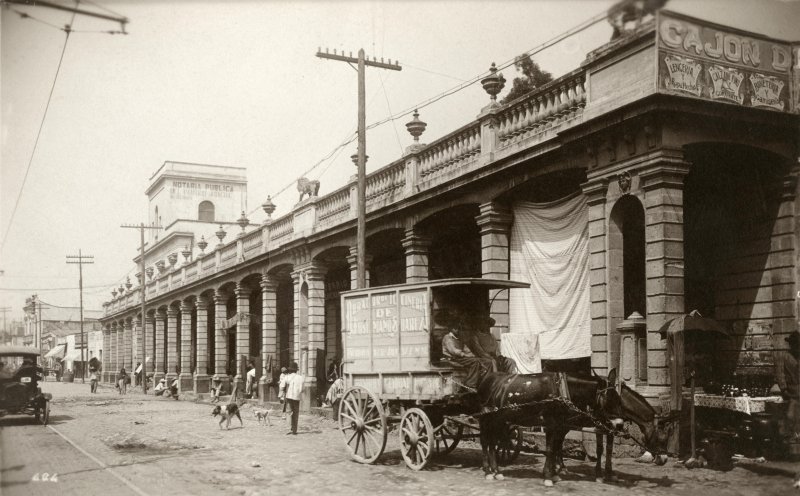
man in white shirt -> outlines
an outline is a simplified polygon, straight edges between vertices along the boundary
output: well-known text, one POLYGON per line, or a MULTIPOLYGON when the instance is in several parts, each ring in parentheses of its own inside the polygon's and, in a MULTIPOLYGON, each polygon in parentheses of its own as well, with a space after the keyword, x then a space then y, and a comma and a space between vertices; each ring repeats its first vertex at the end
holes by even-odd
POLYGON ((256 382, 256 371, 255 367, 251 361, 248 365, 249 368, 246 374, 246 394, 248 398, 253 397, 253 392, 254 386, 256 382))
POLYGON ((291 431, 286 435, 296 435, 299 416, 299 406, 305 377, 298 373, 298 363, 292 362, 288 369, 289 373, 285 379, 285 396, 287 404, 291 407, 291 431))

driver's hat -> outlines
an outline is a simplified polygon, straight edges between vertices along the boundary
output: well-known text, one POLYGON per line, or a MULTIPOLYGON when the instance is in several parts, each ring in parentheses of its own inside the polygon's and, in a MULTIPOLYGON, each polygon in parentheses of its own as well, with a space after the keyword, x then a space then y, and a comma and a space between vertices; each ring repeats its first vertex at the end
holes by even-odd
POLYGON ((162 382, 166 382, 165 378, 163 378, 159 381, 162 382))

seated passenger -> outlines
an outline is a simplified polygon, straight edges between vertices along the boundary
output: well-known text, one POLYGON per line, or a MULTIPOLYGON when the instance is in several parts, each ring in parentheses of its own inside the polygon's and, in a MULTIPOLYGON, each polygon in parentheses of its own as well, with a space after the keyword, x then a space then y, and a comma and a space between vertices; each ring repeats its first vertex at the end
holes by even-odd
POLYGON ((472 338, 468 343, 468 345, 475 355, 480 357, 493 359, 495 363, 498 371, 512 374, 518 372, 514 360, 501 355, 497 341, 491 333, 491 327, 495 325, 495 321, 492 317, 472 316, 467 319, 467 326, 473 329, 475 332, 471 334, 472 338))
POLYGON ((476 356, 466 344, 470 337, 469 332, 465 330, 457 320, 452 318, 443 318, 438 322, 451 330, 444 336, 442 342, 442 350, 444 358, 457 365, 467 369, 467 375, 464 385, 470 388, 477 388, 480 381, 487 373, 497 371, 494 360, 490 358, 476 356))

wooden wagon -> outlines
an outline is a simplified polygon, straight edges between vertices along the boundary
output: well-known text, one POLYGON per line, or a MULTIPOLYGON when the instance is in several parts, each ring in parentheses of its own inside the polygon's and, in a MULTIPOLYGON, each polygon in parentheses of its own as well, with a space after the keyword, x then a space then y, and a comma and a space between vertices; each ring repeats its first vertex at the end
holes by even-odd
MULTIPOLYGON (((442 355, 442 338, 450 330, 435 323, 438 312, 466 312, 489 315, 494 296, 501 290, 526 287, 528 283, 480 278, 458 278, 370 288, 345 292, 341 294, 343 355, 345 390, 339 405, 339 425, 351 457, 360 463, 372 463, 378 460, 385 448, 389 431, 398 428, 402 455, 408 467, 415 470, 423 469, 435 453, 447 453, 455 449, 460 439, 478 432, 477 422, 471 415, 477 413, 475 402, 470 402, 462 383, 467 372, 452 365, 442 355)), ((503 461, 510 462, 519 454, 523 432, 515 426, 509 426, 507 435, 501 442, 500 450, 503 461)))

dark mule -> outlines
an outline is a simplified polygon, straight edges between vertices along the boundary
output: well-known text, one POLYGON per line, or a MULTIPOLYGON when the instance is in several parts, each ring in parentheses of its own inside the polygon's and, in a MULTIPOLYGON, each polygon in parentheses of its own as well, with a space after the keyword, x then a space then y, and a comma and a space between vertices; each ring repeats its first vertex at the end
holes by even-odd
POLYGON ((546 458, 543 473, 546 485, 551 486, 557 479, 557 465, 561 456, 561 446, 568 431, 586 425, 593 425, 589 416, 600 419, 612 429, 611 424, 622 426, 620 397, 615 388, 616 373, 613 369, 608 378, 597 377, 581 378, 553 373, 533 374, 529 375, 489 374, 481 381, 477 393, 482 409, 479 415, 481 445, 483 452, 483 468, 487 478, 503 479, 498 467, 496 448, 508 424, 524 426, 544 426, 546 434, 546 458), (563 400, 564 393, 568 394, 572 406, 563 400), (566 379, 565 383, 558 382, 562 376, 566 379))

